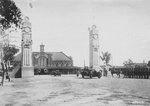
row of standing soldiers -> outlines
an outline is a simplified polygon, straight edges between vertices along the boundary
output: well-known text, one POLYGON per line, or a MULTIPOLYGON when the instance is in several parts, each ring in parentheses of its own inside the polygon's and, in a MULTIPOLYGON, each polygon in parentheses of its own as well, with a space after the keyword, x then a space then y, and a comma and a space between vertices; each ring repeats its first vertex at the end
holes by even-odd
POLYGON ((150 76, 150 67, 137 67, 131 68, 125 67, 127 68, 123 67, 125 68, 111 68, 110 70, 112 74, 116 74, 115 73, 120 76, 122 74, 124 78, 141 78, 148 79, 150 76))

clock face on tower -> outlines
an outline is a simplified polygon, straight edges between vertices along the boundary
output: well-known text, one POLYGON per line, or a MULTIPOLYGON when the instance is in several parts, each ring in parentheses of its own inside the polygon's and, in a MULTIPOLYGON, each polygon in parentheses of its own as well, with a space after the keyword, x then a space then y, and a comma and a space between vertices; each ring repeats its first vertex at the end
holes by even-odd
POLYGON ((98 37, 98 35, 96 34, 92 36, 94 37, 92 38, 97 39, 98 37))
POLYGON ((25 30, 25 32, 30 32, 32 30, 28 27, 26 27, 25 30))

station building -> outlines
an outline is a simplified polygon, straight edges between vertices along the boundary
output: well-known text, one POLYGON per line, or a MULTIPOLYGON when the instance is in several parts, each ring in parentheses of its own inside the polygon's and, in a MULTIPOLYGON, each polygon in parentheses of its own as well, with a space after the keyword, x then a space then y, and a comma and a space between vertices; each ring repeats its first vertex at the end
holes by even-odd
POLYGON ((73 65, 73 61, 71 56, 67 56, 65 53, 61 52, 45 52, 44 50, 44 46, 46 45, 41 44, 40 47, 40 51, 38 52, 33 52, 32 57, 34 69, 36 74, 39 72, 41 72, 41 74, 43 74, 47 72, 47 71, 50 72, 54 70, 59 70, 63 73, 65 74, 70 73, 74 73, 73 70, 74 72, 75 68, 73 65))

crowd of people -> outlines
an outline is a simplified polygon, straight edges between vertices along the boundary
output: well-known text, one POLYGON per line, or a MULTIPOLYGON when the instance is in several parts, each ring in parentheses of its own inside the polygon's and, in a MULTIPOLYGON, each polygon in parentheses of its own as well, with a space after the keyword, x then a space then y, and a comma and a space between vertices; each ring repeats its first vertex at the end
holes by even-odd
POLYGON ((109 69, 113 77, 114 73, 115 74, 119 77, 121 76, 119 75, 123 75, 124 78, 136 78, 145 79, 149 79, 150 75, 150 68, 148 67, 136 67, 132 68, 126 67, 118 67, 120 68, 116 67, 118 68, 113 67, 109 69))

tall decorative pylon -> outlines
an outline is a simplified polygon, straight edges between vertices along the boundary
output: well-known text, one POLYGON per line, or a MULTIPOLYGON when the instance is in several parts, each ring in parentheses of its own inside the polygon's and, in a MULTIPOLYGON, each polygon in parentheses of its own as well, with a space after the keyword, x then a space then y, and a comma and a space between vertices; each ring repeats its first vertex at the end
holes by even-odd
MULTIPOLYGON (((0 63, 2 62, 3 62, 3 44, 4 43, 0 42, 0 63)), ((1 64, 0 64, 0 68, 1 68, 1 64)))
POLYGON ((88 29, 89 31, 89 67, 90 67, 96 70, 97 71, 99 71, 101 69, 100 66, 100 65, 102 61, 100 59, 100 50, 99 41, 99 37, 98 30, 97 30, 95 25, 92 26, 92 27, 88 29))
POLYGON ((32 64, 32 38, 31 23, 30 24, 29 19, 28 17, 24 17, 23 21, 22 22, 22 69, 21 76, 24 77, 29 77, 34 76, 34 68, 32 64))
MULTIPOLYGON (((3 27, 0 23, 0 63, 1 63, 2 62, 3 62, 3 38, 4 32, 3 27)), ((0 70, 2 68, 1 65, 1 64, 0 65, 0 70)))

